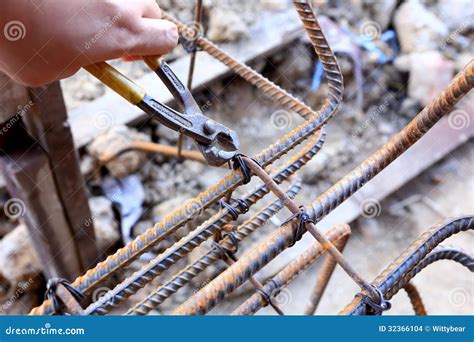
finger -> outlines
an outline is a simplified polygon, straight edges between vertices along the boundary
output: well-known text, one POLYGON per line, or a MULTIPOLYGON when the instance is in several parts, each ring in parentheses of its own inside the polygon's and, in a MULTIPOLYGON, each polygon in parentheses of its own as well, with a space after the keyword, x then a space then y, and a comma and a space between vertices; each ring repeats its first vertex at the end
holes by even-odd
POLYGON ((157 3, 153 0, 147 0, 143 2, 142 12, 142 16, 143 18, 156 19, 161 19, 161 12, 160 8, 157 3))
POLYGON ((134 37, 133 46, 128 51, 128 56, 139 55, 143 56, 147 55, 162 55, 169 52, 176 47, 179 37, 177 27, 172 23, 166 20, 146 19, 142 19, 140 33, 134 37))
POLYGON ((127 62, 134 61, 142 59, 142 57, 140 56, 130 56, 126 55, 128 56, 124 56, 120 58, 122 60, 127 62))

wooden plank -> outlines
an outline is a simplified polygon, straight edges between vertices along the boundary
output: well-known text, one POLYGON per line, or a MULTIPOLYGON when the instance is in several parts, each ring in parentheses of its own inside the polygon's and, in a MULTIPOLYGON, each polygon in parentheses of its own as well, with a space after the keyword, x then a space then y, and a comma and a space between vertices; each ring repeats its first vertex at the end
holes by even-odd
POLYGON ((55 82, 47 86, 29 89, 31 97, 34 102, 34 108, 23 117, 28 124, 30 132, 37 140, 42 147, 47 153, 57 190, 68 224, 64 229, 69 228, 78 250, 81 268, 84 272, 97 262, 98 253, 95 241, 95 235, 93 226, 89 224, 91 216, 83 178, 80 171, 77 152, 73 142, 71 131, 67 121, 67 114, 59 82, 55 82))
MULTIPOLYGON (((223 49, 240 61, 247 63, 257 58, 270 54, 299 37, 303 35, 303 29, 295 10, 291 9, 282 11, 270 12, 263 12, 257 20, 257 24, 251 28, 248 37, 236 43, 222 45, 223 49)), ((118 95, 108 88, 106 93, 101 97, 70 112, 69 121, 73 134, 75 145, 81 148, 114 124, 128 124, 144 118, 143 111, 127 103, 118 95)), ((197 67, 194 74, 193 89, 199 91, 204 85, 214 81, 227 74, 229 70, 226 66, 204 52, 198 52, 196 60, 197 67)), ((151 73, 135 81, 155 98, 164 103, 172 103, 172 96, 155 74, 151 73)), ((170 64, 180 79, 186 80, 190 56, 186 56, 170 64)))
POLYGON ((67 227, 68 223, 64 214, 53 177, 47 154, 31 139, 20 125, 10 128, 15 135, 15 146, 2 146, 1 168, 7 182, 7 190, 24 213, 23 217, 26 223, 37 253, 43 265, 45 274, 48 278, 60 277, 72 280, 82 272, 74 239, 67 227))
MULTIPOLYGON (((449 124, 448 117, 444 117, 441 121, 432 128, 428 133, 385 169, 360 189, 357 193, 352 196, 322 220, 317 226, 325 230, 329 229, 336 224, 351 222, 361 215, 361 205, 363 201, 367 199, 374 200, 379 202, 420 174, 448 154, 460 146, 468 140, 474 137, 474 125, 470 124, 460 129, 453 129, 449 124)), ((474 114, 470 113, 470 122, 474 121, 474 114)))

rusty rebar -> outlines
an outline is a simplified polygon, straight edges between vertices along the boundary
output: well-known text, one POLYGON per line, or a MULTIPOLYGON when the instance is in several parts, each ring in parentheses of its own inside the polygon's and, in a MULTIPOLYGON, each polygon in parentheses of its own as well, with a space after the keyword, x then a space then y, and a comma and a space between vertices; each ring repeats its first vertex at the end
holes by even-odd
MULTIPOLYGON (((474 229, 474 215, 467 215, 456 218, 449 219, 425 232, 414 242, 391 264, 374 280, 372 284, 379 289, 386 299, 390 299, 394 294, 392 289, 397 289, 396 285, 410 273, 434 248, 447 238, 460 232, 474 229)), ((342 315, 361 315, 366 314, 368 309, 359 297, 355 297, 353 301, 344 308, 340 313, 342 315)))
POLYGON ((183 150, 180 152, 178 148, 174 146, 170 146, 156 143, 148 142, 137 140, 133 140, 127 147, 111 155, 99 159, 100 164, 104 165, 116 158, 130 151, 135 150, 146 152, 157 153, 165 156, 177 158, 182 158, 186 159, 200 162, 207 165, 207 162, 199 151, 195 150, 183 150))
MULTIPOLYGON (((87 294, 93 288, 127 265, 149 249, 155 244, 161 241, 191 220, 199 213, 206 209, 212 204, 243 183, 244 175, 239 171, 233 171, 217 184, 209 188, 189 203, 180 207, 161 221, 131 242, 111 255, 104 261, 99 263, 93 268, 87 271, 85 275, 77 278, 72 285, 87 294)), ((342 78, 335 56, 329 48, 317 21, 315 21, 314 29, 322 36, 319 50, 325 54, 326 58, 321 62, 326 64, 325 69, 331 70, 333 75, 328 81, 332 85, 329 90, 329 98, 320 110, 310 117, 308 121, 299 126, 260 153, 255 158, 259 164, 265 167, 284 155, 314 134, 329 120, 341 102, 343 89, 342 78)), ((46 301, 42 305, 32 310, 29 314, 52 314, 52 307, 50 301, 46 301)), ((212 46, 215 52, 224 53, 218 47, 212 46)), ((284 92, 280 93, 282 97, 289 96, 284 92)), ((290 103, 294 99, 289 99, 290 103)))
MULTIPOLYGON (((137 304, 126 313, 129 315, 145 315, 157 307, 186 284, 212 264, 224 257, 223 251, 231 251, 234 247, 230 237, 225 237, 219 243, 221 248, 213 247, 205 254, 186 267, 160 286, 143 300, 137 304)), ((267 220, 283 208, 283 203, 279 200, 278 200, 264 207, 243 223, 238 226, 234 234, 236 240, 240 242, 255 231, 257 229, 265 224, 267 220)), ((287 192, 290 197, 294 197, 301 188, 301 181, 297 179, 293 185, 291 185, 287 192)))
MULTIPOLYGON (((438 98, 425 108, 399 133, 346 176, 317 198, 311 207, 311 215, 315 223, 319 221, 365 184, 417 141, 457 103, 474 86, 474 61, 471 61, 464 70, 459 73, 441 94, 438 98)), ((217 302, 247 279, 249 275, 255 273, 292 243, 292 227, 286 224, 256 247, 249 251, 249 258, 242 258, 178 308, 174 313, 179 314, 202 314, 211 309, 217 302)))
POLYGON ((474 272, 474 257, 463 251, 457 248, 452 247, 438 246, 432 251, 418 264, 414 268, 395 284, 390 289, 385 296, 389 299, 391 298, 413 278, 426 267, 440 260, 450 260, 455 262, 461 265, 466 267, 470 272, 474 272))
MULTIPOLYGON (((222 212, 216 214, 204 224, 197 228, 161 254, 156 257, 113 289, 108 292, 107 296, 108 300, 92 303, 86 310, 86 314, 105 314, 122 302, 183 257, 188 254, 208 238, 220 230, 221 227, 233 219, 233 216, 227 209, 222 212)), ((310 148, 305 148, 295 157, 289 160, 289 164, 285 165, 274 177, 275 183, 281 183, 293 174, 315 155, 319 151, 324 140, 325 133, 321 133, 313 138, 309 141, 310 148)), ((265 195, 269 193, 269 189, 264 185, 244 198, 247 207, 252 206, 265 195)), ((244 209, 240 206, 236 206, 235 211, 239 214, 243 213, 244 209)))
MULTIPOLYGON (((295 279, 300 274, 315 262, 328 249, 316 242, 299 256, 292 261, 265 284, 263 290, 267 293, 275 294, 295 279)), ((255 293, 242 304, 237 309, 233 311, 232 315, 252 315, 262 308, 268 305, 267 299, 259 293, 255 293)), ((325 235, 328 240, 335 244, 339 241, 345 240, 346 242, 350 235, 351 231, 349 226, 345 224, 341 224, 330 229, 325 235)))
MULTIPOLYGON (((332 255, 328 254, 323 264, 316 280, 315 286, 311 292, 308 306, 305 310, 304 315, 314 315, 315 312, 326 289, 328 284, 335 269, 337 265, 337 261, 335 259, 332 255)), ((347 238, 343 238, 338 241, 334 244, 342 253, 346 245, 349 235, 347 238)))
POLYGON ((421 316, 426 316, 427 314, 426 310, 421 297, 418 290, 415 285, 411 283, 407 283, 404 287, 404 289, 408 296, 413 308, 416 315, 421 316))
MULTIPOLYGON (((199 30, 202 26, 201 27, 202 7, 202 0, 196 0, 194 12, 194 27, 198 29, 194 33, 194 40, 200 34, 199 30)), ((187 83, 187 88, 192 92, 192 87, 194 71, 195 67, 196 55, 196 49, 195 47, 191 54, 190 61, 189 65, 187 83)), ((184 136, 181 132, 179 132, 177 144, 177 158, 180 159, 184 156, 183 150, 183 146, 184 136)))
MULTIPOLYGON (((305 226, 306 230, 311 233, 316 240, 328 249, 328 252, 344 270, 358 285, 362 289, 369 293, 370 297, 376 302, 380 299, 377 292, 374 291, 370 284, 361 277, 344 257, 340 251, 328 240, 323 236, 312 222, 307 222, 305 226)), ((255 175, 260 178, 269 189, 282 201, 292 214, 296 215, 300 212, 300 208, 286 195, 258 163, 249 158, 244 158, 245 162, 255 175)), ((293 220, 297 227, 297 216, 293 220)))
MULTIPOLYGON (((196 0, 196 2, 194 12, 194 26, 198 28, 198 29, 194 34, 192 38, 196 40, 201 33, 202 32, 198 32, 202 25, 201 26, 202 10, 202 0, 196 0)), ((187 83, 187 87, 191 92, 192 88, 193 78, 195 65, 196 55, 196 49, 194 49, 191 53, 190 61, 189 66, 187 83)))
MULTIPOLYGON (((200 36, 196 41, 197 45, 209 54, 227 66, 237 74, 260 90, 264 94, 282 106, 300 115, 305 118, 308 118, 319 115, 314 111, 307 105, 287 92, 283 89, 266 78, 250 67, 240 62, 222 50, 215 44, 204 37, 200 36)), ((189 32, 186 34, 190 34, 192 29, 188 27, 169 14, 164 12, 162 17, 174 23, 178 28, 180 32, 189 32)))

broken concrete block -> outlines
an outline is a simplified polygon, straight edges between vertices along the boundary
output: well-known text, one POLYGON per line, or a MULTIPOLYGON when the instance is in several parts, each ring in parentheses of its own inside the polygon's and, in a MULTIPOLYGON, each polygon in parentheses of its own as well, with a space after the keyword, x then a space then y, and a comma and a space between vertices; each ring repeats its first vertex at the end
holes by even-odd
POLYGON ((394 22, 401 48, 403 53, 408 53, 426 51, 435 49, 440 46, 443 41, 447 38, 449 31, 445 23, 439 19, 436 15, 431 12, 422 4, 416 0, 411 0, 401 5, 395 14, 394 18, 394 22))
POLYGON ((212 40, 218 42, 230 41, 234 41, 240 39, 248 34, 248 30, 246 25, 241 17, 238 13, 228 10, 224 10, 220 8, 214 8, 210 13, 209 25, 209 29, 206 35, 212 40))
POLYGON ((453 77, 455 64, 451 61, 447 59, 440 53, 436 51, 429 51, 427 52, 410 54, 410 67, 408 91, 409 96, 419 101, 422 106, 428 105, 449 83, 453 77))
POLYGON ((87 148, 90 155, 100 162, 105 164, 105 166, 114 177, 121 178, 137 171, 146 160, 147 154, 141 151, 133 150, 128 151, 119 155, 118 153, 130 148, 132 141, 137 140, 149 142, 151 140, 149 136, 123 125, 119 125, 113 127, 109 130, 95 139, 87 148))

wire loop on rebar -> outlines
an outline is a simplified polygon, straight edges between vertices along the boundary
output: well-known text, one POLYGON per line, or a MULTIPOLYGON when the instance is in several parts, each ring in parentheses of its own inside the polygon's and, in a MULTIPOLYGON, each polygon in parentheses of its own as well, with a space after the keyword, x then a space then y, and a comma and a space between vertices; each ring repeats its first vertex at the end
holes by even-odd
POLYGON ((63 301, 57 294, 58 286, 62 285, 71 295, 75 299, 80 303, 85 297, 83 293, 72 286, 67 280, 60 278, 50 278, 47 283, 45 295, 45 299, 51 300, 53 307, 54 313, 60 313, 61 310, 65 303, 63 301))
POLYGON ((291 216, 286 220, 285 220, 283 224, 287 224, 288 223, 296 218, 297 220, 296 229, 294 229, 293 240, 293 242, 287 247, 292 247, 295 243, 301 239, 303 235, 306 230, 306 227, 305 229, 307 223, 313 223, 314 225, 314 221, 305 209, 306 208, 303 205, 299 206, 300 212, 296 213, 291 216))
POLYGON ((232 158, 232 163, 233 163, 232 167, 235 171, 236 170, 240 169, 244 177, 243 184, 248 184, 251 180, 251 172, 247 165, 246 164, 243 159, 243 157, 247 157, 243 154, 239 153, 232 158))
MULTIPOLYGON (((227 209, 229 213, 232 217, 234 221, 238 219, 239 215, 239 213, 231 204, 227 202, 223 199, 222 198, 219 202, 219 203, 221 207, 227 209)), ((234 201, 238 203, 236 204, 242 208, 242 213, 244 213, 248 212, 249 208, 249 207, 245 200, 232 198, 233 202, 234 201)))
POLYGON ((366 311, 368 315, 382 315, 383 311, 388 311, 391 307, 391 303, 387 300, 386 300, 381 292, 378 288, 374 286, 374 290, 379 294, 379 301, 378 303, 376 302, 366 294, 360 293, 356 294, 356 297, 360 298, 362 302, 366 305, 366 311))

